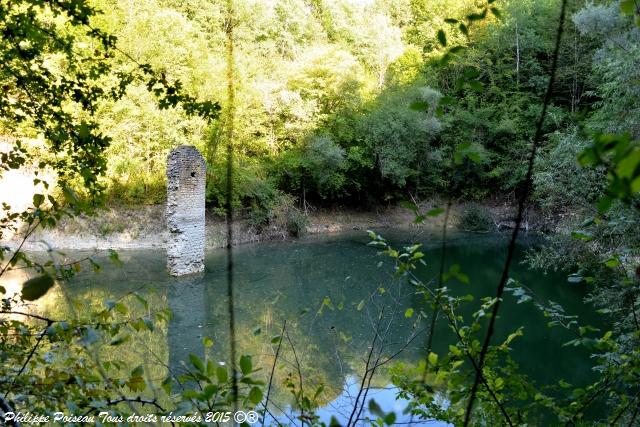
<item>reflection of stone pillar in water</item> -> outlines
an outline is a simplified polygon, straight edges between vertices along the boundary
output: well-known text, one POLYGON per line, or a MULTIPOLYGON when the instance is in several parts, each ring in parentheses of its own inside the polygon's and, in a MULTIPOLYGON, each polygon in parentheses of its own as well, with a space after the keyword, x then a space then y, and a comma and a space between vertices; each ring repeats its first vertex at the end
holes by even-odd
POLYGON ((191 276, 177 279, 168 286, 168 304, 173 316, 169 323, 168 330, 169 368, 174 376, 178 376, 187 372, 182 365, 183 362, 190 367, 189 356, 190 352, 203 359, 204 353, 202 340, 206 326, 205 320, 206 310, 204 293, 206 286, 202 276, 191 276))
POLYGON ((168 180, 167 203, 167 224, 169 231, 169 239, 167 245, 167 266, 169 273, 175 276, 204 272, 205 218, 205 163, 202 156, 195 147, 182 145, 176 148, 170 152, 167 161, 167 176, 168 180))

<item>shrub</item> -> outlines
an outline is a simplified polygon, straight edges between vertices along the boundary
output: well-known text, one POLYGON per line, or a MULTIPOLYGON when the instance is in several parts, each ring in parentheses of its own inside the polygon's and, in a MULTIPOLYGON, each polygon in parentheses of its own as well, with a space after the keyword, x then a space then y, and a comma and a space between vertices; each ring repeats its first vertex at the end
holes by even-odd
POLYGON ((252 204, 248 217, 249 224, 256 228, 260 234, 266 230, 280 234, 284 237, 291 236, 298 237, 305 233, 308 223, 307 217, 296 205, 294 197, 284 193, 278 193, 277 196, 269 200, 268 204, 260 204, 256 203, 252 204))
POLYGON ((467 206, 462 213, 459 224, 460 228, 467 231, 484 232, 490 231, 493 224, 489 210, 475 203, 472 203, 467 206))

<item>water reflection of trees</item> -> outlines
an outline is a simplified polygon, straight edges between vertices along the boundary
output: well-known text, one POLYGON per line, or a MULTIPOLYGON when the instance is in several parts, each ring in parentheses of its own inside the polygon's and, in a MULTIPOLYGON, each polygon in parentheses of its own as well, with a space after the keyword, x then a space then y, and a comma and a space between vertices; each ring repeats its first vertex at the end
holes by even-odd
MULTIPOLYGON (((361 376, 365 369, 364 359, 373 337, 372 320, 382 306, 394 304, 395 289, 386 263, 378 267, 374 249, 366 247, 367 237, 351 237, 291 243, 265 243, 237 248, 236 309, 238 350, 240 354, 251 354, 263 380, 267 383, 276 350, 271 337, 280 333, 284 319, 299 360, 306 390, 312 392, 317 384, 325 384, 325 390, 318 402, 323 405, 341 396, 347 377, 361 376), (359 304, 380 288, 374 303, 359 304)), ((117 268, 106 263, 99 274, 84 270, 69 283, 58 286, 37 304, 53 318, 63 318, 74 312, 81 317, 104 307, 104 300, 120 297, 138 287, 149 303, 149 312, 171 308, 175 317, 168 326, 156 328, 154 332, 142 331, 117 349, 103 348, 104 360, 124 360, 123 375, 140 364, 145 364, 148 377, 159 382, 172 371, 178 373, 189 353, 204 354, 203 337, 211 338, 215 343, 208 351, 208 357, 226 364, 229 350, 227 304, 223 253, 212 252, 207 258, 205 276, 174 279, 165 274, 164 255, 161 251, 120 251, 123 267, 117 268), (64 295, 70 295, 80 303, 71 308, 64 295)), ((484 295, 495 280, 502 255, 499 239, 485 238, 481 241, 468 241, 463 237, 452 239, 447 258, 451 264, 464 260, 465 272, 471 279, 471 285, 455 284, 454 292, 484 295)), ((553 359, 554 341, 560 347, 563 337, 550 330, 531 329, 519 347, 525 354, 515 354, 525 361, 537 360, 537 363, 523 366, 540 375, 539 364, 553 359)), ((579 299, 565 286, 547 286, 559 282, 558 276, 545 276, 519 265, 512 274, 525 283, 541 285, 536 292, 542 297, 576 304, 567 308, 580 315, 579 299)), ((282 385, 288 374, 298 375, 291 344, 284 341, 275 372, 271 399, 283 409, 292 402, 289 393, 282 385)), ((391 355, 411 336, 414 318, 405 318, 402 311, 395 319, 388 333, 395 343, 384 351, 391 355)), ((542 320, 536 312, 506 301, 502 324, 510 325, 542 320)), ((398 357, 407 365, 415 365, 421 358, 422 339, 418 338, 398 357)), ((581 377, 584 371, 572 358, 555 361, 553 371, 581 377)), ((430 260, 439 257, 436 243, 427 251, 427 266, 417 273, 427 280, 435 275, 435 267, 430 260)), ((449 332, 442 322, 436 331, 435 352, 447 349, 449 332)), ((401 304, 418 312, 423 298, 404 289, 401 304)), ((389 384, 388 364, 378 369, 370 385, 383 387, 389 384)), ((142 307, 135 307, 130 316, 143 315, 142 307)), ((553 372, 544 372, 544 376, 553 376, 553 372)))

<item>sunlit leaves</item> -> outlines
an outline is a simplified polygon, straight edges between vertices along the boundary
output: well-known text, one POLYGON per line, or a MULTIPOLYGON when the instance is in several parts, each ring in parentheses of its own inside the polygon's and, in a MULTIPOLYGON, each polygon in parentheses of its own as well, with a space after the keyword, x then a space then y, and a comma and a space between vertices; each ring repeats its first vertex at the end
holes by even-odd
POLYGON ((431 367, 438 365, 438 356, 436 353, 432 352, 430 352, 427 359, 431 367))

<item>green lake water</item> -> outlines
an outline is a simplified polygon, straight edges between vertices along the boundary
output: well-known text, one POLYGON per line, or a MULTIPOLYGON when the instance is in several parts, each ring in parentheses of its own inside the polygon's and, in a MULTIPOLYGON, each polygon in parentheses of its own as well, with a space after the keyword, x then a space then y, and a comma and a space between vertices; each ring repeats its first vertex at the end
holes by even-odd
MULTIPOLYGON (((391 262, 377 254, 377 248, 366 245, 370 240, 364 231, 331 236, 317 237, 287 242, 267 242, 234 247, 236 336, 239 354, 251 354, 255 366, 263 369, 255 376, 267 380, 276 346, 270 340, 279 333, 285 320, 295 355, 289 343, 284 341, 274 380, 272 411, 285 422, 292 411, 290 393, 281 385, 289 373, 297 379, 296 355, 306 384, 325 384, 319 415, 327 422, 332 414, 343 421, 348 418, 364 367, 364 359, 373 337, 373 322, 384 306, 386 336, 384 355, 390 355, 407 346, 395 360, 417 364, 424 356, 425 338, 422 334, 406 345, 413 332, 426 327, 426 321, 415 324, 418 311, 425 309, 421 296, 414 295, 408 286, 399 286, 390 274, 391 262), (411 318, 405 318, 405 310, 411 306, 416 314, 411 318), (381 287, 385 292, 369 299, 381 287)), ((190 352, 204 356, 203 336, 215 342, 206 355, 223 364, 228 357, 229 345, 225 252, 221 250, 210 251, 206 257, 206 273, 200 277, 172 278, 165 271, 165 253, 159 250, 119 251, 122 267, 111 266, 104 257, 102 273, 82 272, 66 285, 67 292, 88 306, 99 307, 106 298, 115 299, 135 289, 148 297, 151 311, 170 308, 175 316, 167 326, 119 348, 114 356, 124 358, 133 368, 141 361, 147 363, 158 381, 167 376, 167 368, 179 373, 190 352)), ((544 327, 549 320, 529 303, 517 304, 513 296, 507 295, 502 306, 494 342, 505 337, 522 325, 525 334, 513 342, 513 355, 525 372, 542 385, 557 382, 560 378, 577 385, 586 383, 591 378, 589 354, 561 345, 573 337, 566 330, 544 327)), ((467 316, 478 308, 480 297, 494 295, 506 250, 508 235, 456 234, 448 241, 446 265, 459 264, 471 283, 449 282, 454 293, 475 295, 475 300, 461 312, 467 316)), ((568 312, 587 322, 594 320, 590 308, 581 303, 585 291, 581 286, 568 283, 565 274, 529 270, 522 262, 525 249, 536 242, 522 240, 510 275, 534 290, 540 299, 560 302, 568 312)), ((440 253, 440 240, 432 235, 384 230, 380 233, 396 246, 422 242, 426 265, 416 273, 426 282, 436 277, 440 253)), ((374 389, 369 395, 386 410, 402 411, 405 402, 394 399, 396 393, 387 370, 391 363, 380 369, 372 382, 374 389)), ((451 332, 442 318, 435 331, 434 352, 445 353, 451 341, 451 332)), ((40 310, 62 316, 66 309, 60 293, 43 302, 40 310)), ((69 258, 81 256, 77 253, 66 253, 69 258)))

